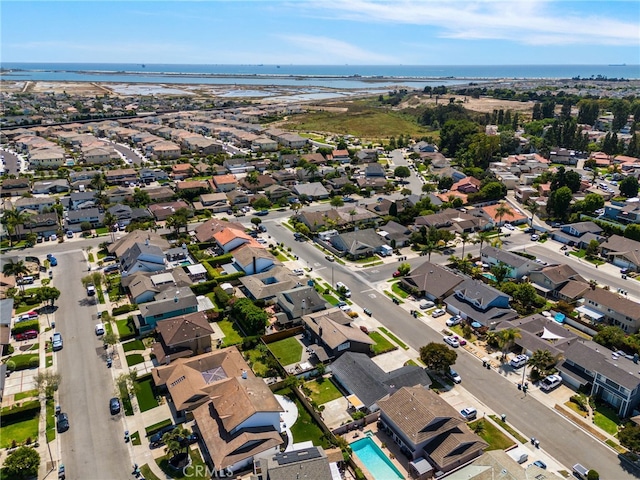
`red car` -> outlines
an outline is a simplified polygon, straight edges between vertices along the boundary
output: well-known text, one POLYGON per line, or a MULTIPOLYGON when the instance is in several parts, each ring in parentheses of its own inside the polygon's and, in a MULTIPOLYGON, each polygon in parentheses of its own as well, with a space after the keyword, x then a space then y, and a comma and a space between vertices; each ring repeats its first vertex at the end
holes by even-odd
POLYGON ((391 275, 395 278, 400 277, 401 275, 400 271, 397 270, 391 275))
POLYGON ((20 341, 32 339, 34 339, 38 337, 38 332, 34 330, 30 330, 15 335, 15 340, 20 341))

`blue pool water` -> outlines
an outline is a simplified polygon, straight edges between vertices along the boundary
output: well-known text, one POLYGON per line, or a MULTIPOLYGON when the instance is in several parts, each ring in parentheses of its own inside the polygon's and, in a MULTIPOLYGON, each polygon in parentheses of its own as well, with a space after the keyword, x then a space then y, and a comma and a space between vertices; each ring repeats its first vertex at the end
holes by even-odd
POLYGON ((482 275, 487 278, 495 282, 497 281, 496 276, 491 273, 483 273, 482 275))
POLYGON ((375 480, 385 480, 404 479, 404 478, 390 460, 371 438, 367 437, 350 444, 353 452, 373 476, 375 480))

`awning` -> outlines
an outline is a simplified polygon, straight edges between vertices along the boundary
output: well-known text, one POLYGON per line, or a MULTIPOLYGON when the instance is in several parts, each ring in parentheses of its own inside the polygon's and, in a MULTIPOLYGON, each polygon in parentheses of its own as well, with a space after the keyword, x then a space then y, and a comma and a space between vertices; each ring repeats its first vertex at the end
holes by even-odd
POLYGON ((364 408, 365 406, 361 400, 354 394, 347 396, 347 399, 350 405, 357 410, 364 408))
POLYGON ((601 320, 604 316, 605 315, 601 313, 591 309, 589 307, 585 306, 581 306, 575 309, 575 310, 594 320, 601 320))
POLYGON ((540 338, 547 340, 555 340, 565 338, 552 332, 545 327, 543 330, 543 334, 540 338))
POLYGON ((423 457, 420 458, 413 461, 409 462, 410 465, 413 469, 419 476, 423 475, 432 471, 433 469, 429 462, 423 457))

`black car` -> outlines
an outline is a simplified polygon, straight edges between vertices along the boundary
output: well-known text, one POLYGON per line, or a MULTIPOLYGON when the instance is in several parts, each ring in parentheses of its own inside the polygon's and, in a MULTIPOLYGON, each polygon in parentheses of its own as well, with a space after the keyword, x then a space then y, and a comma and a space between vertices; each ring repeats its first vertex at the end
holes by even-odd
POLYGON ((524 233, 528 234, 532 234, 535 233, 535 229, 533 228, 528 228, 524 230, 524 233))
POLYGON ((116 397, 110 399, 109 406, 111 415, 115 415, 121 412, 121 404, 120 400, 116 397))
POLYGON ((59 413, 56 418, 57 428, 57 432, 60 433, 67 431, 70 427, 68 417, 66 413, 59 413))
POLYGON ((103 273, 109 273, 116 272, 120 270, 120 265, 118 264, 111 264, 113 265, 106 266, 103 271, 105 272, 103 273))
POLYGON ((156 448, 164 444, 163 439, 164 434, 169 433, 177 427, 176 425, 170 425, 163 428, 159 431, 149 437, 150 447, 152 448, 156 448))

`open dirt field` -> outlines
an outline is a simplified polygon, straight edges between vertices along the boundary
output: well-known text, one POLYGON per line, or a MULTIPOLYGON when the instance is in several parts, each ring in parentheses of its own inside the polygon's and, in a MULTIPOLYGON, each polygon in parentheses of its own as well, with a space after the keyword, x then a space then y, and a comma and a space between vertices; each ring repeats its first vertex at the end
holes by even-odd
MULTIPOLYGON (((533 106, 533 102, 524 102, 504 100, 489 98, 474 98, 466 96, 450 94, 446 94, 437 100, 439 104, 444 104, 448 103, 450 98, 455 98, 455 102, 462 101, 465 108, 482 113, 491 113, 495 110, 511 110, 515 112, 532 114, 533 106)), ((413 108, 426 105, 436 105, 436 99, 434 95, 431 99, 427 96, 412 96, 400 104, 397 108, 413 108)))

